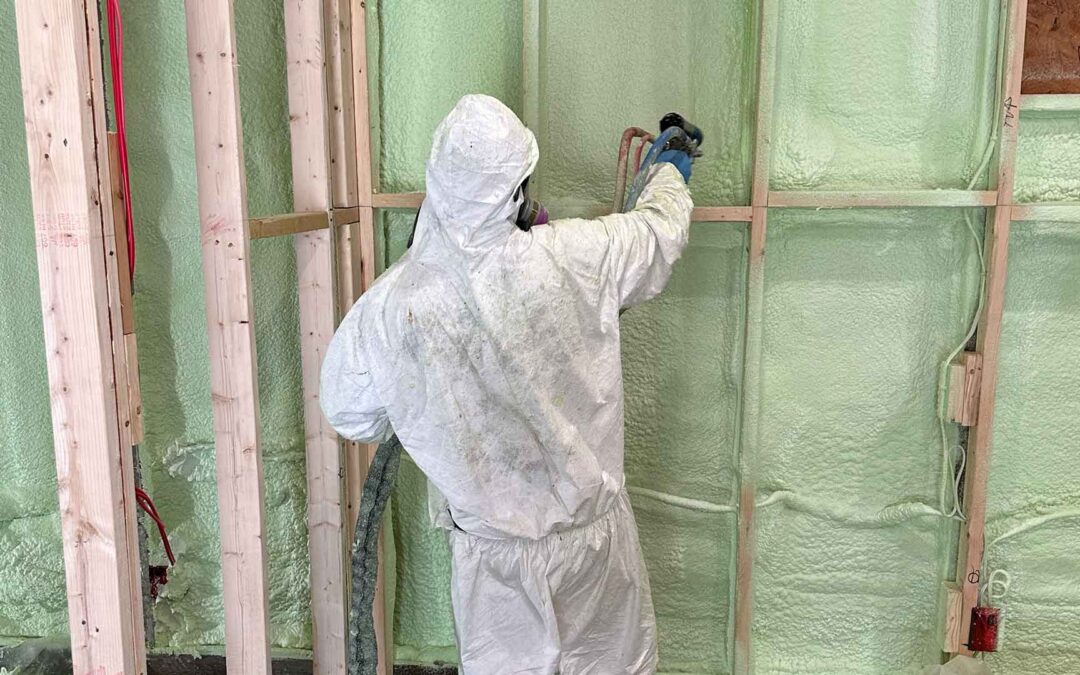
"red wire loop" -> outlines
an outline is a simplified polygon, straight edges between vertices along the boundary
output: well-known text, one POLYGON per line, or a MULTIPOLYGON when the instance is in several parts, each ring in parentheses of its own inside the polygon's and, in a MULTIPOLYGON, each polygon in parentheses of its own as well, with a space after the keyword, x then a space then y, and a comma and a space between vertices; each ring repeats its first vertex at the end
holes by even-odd
POLYGON ((165 525, 157 511, 155 506, 147 493, 140 487, 135 488, 137 503, 156 524, 167 556, 171 565, 175 565, 176 559, 171 547, 168 537, 165 525))

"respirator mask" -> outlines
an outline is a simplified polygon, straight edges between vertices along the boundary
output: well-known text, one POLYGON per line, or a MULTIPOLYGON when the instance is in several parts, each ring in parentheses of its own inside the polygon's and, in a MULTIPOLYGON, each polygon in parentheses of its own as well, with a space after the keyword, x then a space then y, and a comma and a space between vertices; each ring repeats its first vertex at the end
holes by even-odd
POLYGON ((515 194, 515 201, 520 200, 520 206, 515 221, 516 226, 523 231, 529 231, 533 226, 547 224, 549 220, 549 215, 546 209, 540 201, 530 198, 528 189, 530 177, 527 177, 515 194))

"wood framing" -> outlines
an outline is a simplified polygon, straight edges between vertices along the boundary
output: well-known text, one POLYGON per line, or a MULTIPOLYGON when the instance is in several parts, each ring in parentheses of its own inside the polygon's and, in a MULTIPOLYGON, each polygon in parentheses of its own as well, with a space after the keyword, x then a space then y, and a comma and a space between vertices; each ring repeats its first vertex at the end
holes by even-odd
POLYGON ((60 505, 73 673, 146 673, 135 506, 128 383, 112 200, 109 170, 97 5, 83 0, 18 0, 15 4, 33 210, 60 505))
POLYGON ((958 584, 950 583, 945 586, 945 607, 946 615, 944 625, 943 652, 954 653, 960 650, 965 631, 964 625, 966 621, 962 615, 963 595, 958 584))
POLYGON ((251 239, 255 239, 294 235, 322 230, 327 230, 330 226, 330 218, 327 211, 305 211, 258 218, 249 219, 249 235, 251 239))
POLYGON ((121 324, 122 347, 114 338, 114 354, 117 361, 117 386, 126 390, 126 397, 118 393, 122 425, 129 427, 130 438, 126 441, 131 446, 141 443, 143 436, 141 396, 138 367, 137 344, 134 328, 132 281, 128 267, 128 248, 123 188, 121 184, 118 135, 114 132, 107 132, 110 193, 113 229, 106 232, 106 245, 109 252, 108 266, 110 279, 115 277, 117 281, 119 306, 114 313, 118 312, 121 324))
POLYGON ((232 0, 185 0, 188 56, 192 94, 195 149, 211 373, 224 596, 226 652, 229 673, 240 675, 267 675, 271 674, 263 479, 250 266, 250 248, 237 74, 236 41, 232 0))
POLYGON ((371 206, 374 187, 372 172, 371 117, 369 107, 368 59, 367 58, 366 9, 364 0, 347 0, 350 4, 352 59, 352 78, 354 97, 353 105, 356 165, 356 199, 359 206, 371 206))
POLYGON ((694 207, 691 218, 692 222, 751 222, 753 218, 753 207, 731 206, 724 207, 694 207))
MULTIPOLYGON (((313 669, 319 675, 346 675, 347 606, 343 498, 343 475, 342 448, 338 435, 322 413, 319 398, 321 365, 337 324, 337 298, 335 294, 335 235, 328 228, 296 234, 295 241, 297 268, 308 498, 307 506, 313 641, 313 669)), ((332 175, 330 126, 336 125, 335 143, 343 154, 347 140, 343 115, 331 115, 328 90, 341 91, 340 80, 335 88, 329 86, 325 56, 336 62, 340 73, 339 51, 328 39, 338 26, 324 25, 324 0, 286 0, 284 13, 294 206, 299 211, 320 211, 325 221, 334 205, 331 190, 332 175)), ((341 161, 337 179, 343 188, 351 162, 341 161)))
POLYGON ((1015 205, 1011 209, 1013 221, 1035 221, 1080 223, 1080 203, 1031 203, 1015 205))
POLYGON ((1033 94, 1023 94, 1021 98, 1021 109, 1025 112, 1074 112, 1080 108, 1080 94, 1055 94, 1051 95, 1033 94))
POLYGON ((419 209, 426 195, 420 191, 416 193, 401 193, 391 194, 375 193, 371 195, 372 204, 375 208, 406 209, 419 209))
POLYGON ((355 83, 353 77, 352 10, 350 0, 324 0, 326 83, 330 122, 331 195, 333 207, 354 207, 359 204, 358 191, 360 187, 357 175, 357 145, 355 108, 356 104, 355 83))
POLYGON ((760 388, 765 259, 771 152, 771 134, 774 91, 774 64, 778 17, 778 0, 759 0, 757 17, 758 29, 758 63, 755 111, 751 196, 752 208, 748 252, 747 298, 744 332, 743 399, 740 414, 739 441, 739 508, 737 514, 736 577, 734 604, 734 639, 733 672, 737 675, 748 675, 753 671, 752 620, 753 598, 753 567, 755 544, 754 518, 756 494, 756 461, 760 440, 760 388))
MULTIPOLYGON (((327 57, 327 87, 330 97, 332 121, 331 130, 332 187, 331 195, 334 208, 332 212, 337 250, 337 321, 342 320, 361 293, 360 224, 358 161, 356 127, 357 98, 355 88, 353 53, 353 13, 351 0, 327 0, 326 11, 327 57)), ((358 443, 345 440, 343 458, 344 480, 344 518, 346 577, 347 594, 351 592, 351 543, 354 537, 363 478, 366 474, 366 448, 358 443)))
MULTIPOLYGON (((692 222, 750 222, 752 218, 752 207, 744 206, 711 206, 709 207, 695 207, 692 214, 692 222)), ((371 196, 374 208, 395 209, 419 209, 425 197, 424 193, 376 193, 371 196)))
POLYGON ((963 352, 949 365, 948 412, 949 419, 963 426, 972 426, 977 423, 978 407, 981 386, 982 368, 982 355, 975 352, 963 352))
MULTIPOLYGON (((967 451, 964 497, 964 511, 966 518, 961 527, 957 566, 957 581, 962 584, 962 600, 961 617, 970 617, 971 609, 978 604, 983 562, 987 488, 997 375, 997 364, 1003 313, 1009 234, 1011 223, 1019 118, 1018 110, 1021 86, 1027 0, 1010 0, 1006 26, 1003 89, 998 117, 1000 135, 994 175, 999 202, 987 226, 985 242, 986 277, 984 307, 978 328, 976 350, 982 357, 982 376, 980 386, 977 422, 971 429, 967 451)), ((966 654, 970 623, 965 620, 962 627, 961 651, 966 654)))
POLYGON ((768 207, 829 208, 892 208, 915 207, 991 207, 997 205, 997 196, 996 191, 932 190, 916 190, 912 191, 854 191, 846 192, 824 191, 773 191, 768 194, 768 207))

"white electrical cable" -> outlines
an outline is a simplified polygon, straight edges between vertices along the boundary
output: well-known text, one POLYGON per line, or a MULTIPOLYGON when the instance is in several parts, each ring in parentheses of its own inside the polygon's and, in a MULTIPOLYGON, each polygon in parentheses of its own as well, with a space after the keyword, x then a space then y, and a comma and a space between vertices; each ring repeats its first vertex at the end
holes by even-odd
MULTIPOLYGON (((953 360, 965 347, 975 333, 984 308, 984 296, 986 280, 986 266, 982 246, 982 242, 975 229, 970 212, 965 209, 964 216, 965 223, 976 245, 976 250, 979 263, 980 279, 977 305, 964 338, 950 353, 941 365, 939 372, 938 387, 938 408, 937 412, 942 449, 943 473, 948 472, 948 480, 942 480, 939 495, 940 509, 948 517, 966 520, 959 497, 960 484, 962 479, 966 453, 962 453, 963 459, 958 470, 952 457, 953 446, 949 442, 946 424, 948 396, 948 381, 949 367, 953 360), (946 495, 948 487, 952 488, 953 493, 950 507, 946 495)), ((973 178, 969 185, 973 185, 977 178, 973 178)))
POLYGON ((1001 600, 1007 593, 1011 584, 1011 577, 1006 570, 998 568, 992 571, 987 578, 987 581, 981 585, 979 590, 980 604, 984 604, 991 607, 998 607, 1001 600))
MULTIPOLYGON (((970 210, 964 210, 964 216, 966 225, 976 243, 980 270, 979 300, 968 331, 963 340, 944 361, 939 372, 938 390, 939 394, 938 411, 939 428, 942 445, 943 473, 947 471, 950 479, 941 481, 940 498, 941 509, 948 517, 966 521, 960 500, 959 492, 966 461, 966 452, 962 457, 959 468, 952 458, 946 425, 948 376, 949 364, 964 348, 975 333, 984 308, 984 298, 986 279, 986 265, 981 242, 974 228, 970 210), (953 491, 951 509, 946 502, 947 487, 951 484, 953 491)), ((999 138, 999 117, 1002 113, 995 104, 995 119, 980 162, 967 185, 968 190, 974 190, 988 166, 999 138)), ((998 57, 995 72, 995 93, 1002 90, 1004 77, 1005 27, 1008 3, 1002 0, 999 7, 999 23, 997 53, 998 57)))
POLYGON ((644 497, 682 508, 707 513, 734 513, 738 509, 734 506, 721 504, 674 495, 636 486, 627 486, 627 492, 631 495, 644 497))
POLYGON ((1073 518, 1080 518, 1080 509, 1065 509, 1040 516, 1030 519, 1014 527, 993 539, 987 545, 988 548, 1016 535, 1036 528, 1053 521, 1062 519, 1073 518))

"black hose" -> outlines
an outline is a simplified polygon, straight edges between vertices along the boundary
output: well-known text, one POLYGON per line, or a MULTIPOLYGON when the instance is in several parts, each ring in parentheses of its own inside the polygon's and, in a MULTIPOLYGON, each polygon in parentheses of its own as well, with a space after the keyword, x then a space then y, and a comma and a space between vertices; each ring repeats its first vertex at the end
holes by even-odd
POLYGON ((363 490, 352 549, 352 589, 349 622, 349 654, 348 675, 377 675, 378 654, 373 614, 378 566, 378 546, 383 514, 393 488, 400 463, 402 445, 395 435, 378 447, 370 466, 363 490))

